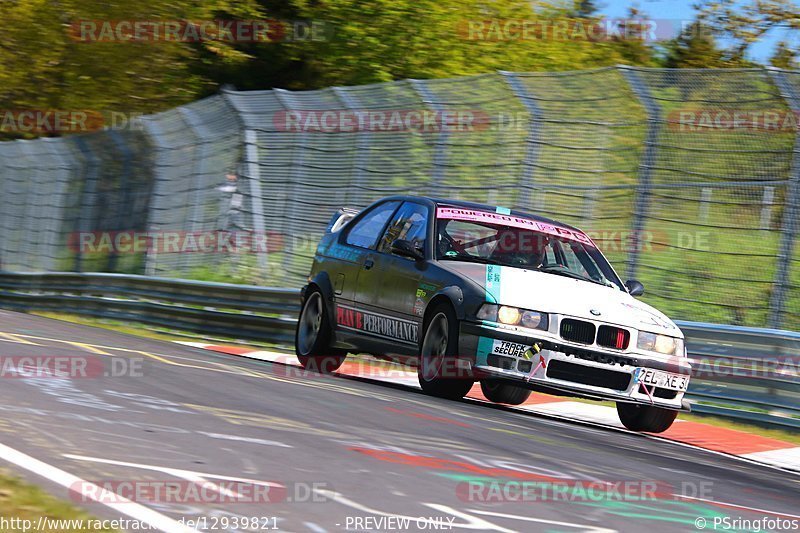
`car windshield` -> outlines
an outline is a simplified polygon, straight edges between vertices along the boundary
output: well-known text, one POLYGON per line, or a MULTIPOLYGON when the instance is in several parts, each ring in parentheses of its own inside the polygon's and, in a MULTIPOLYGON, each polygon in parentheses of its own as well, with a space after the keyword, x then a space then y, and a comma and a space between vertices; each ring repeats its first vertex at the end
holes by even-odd
POLYGON ((624 290, 623 285, 607 261, 588 236, 579 231, 514 215, 493 213, 469 209, 446 207, 439 207, 437 211, 437 258, 441 260, 464 261, 524 268, 595 283, 624 290))

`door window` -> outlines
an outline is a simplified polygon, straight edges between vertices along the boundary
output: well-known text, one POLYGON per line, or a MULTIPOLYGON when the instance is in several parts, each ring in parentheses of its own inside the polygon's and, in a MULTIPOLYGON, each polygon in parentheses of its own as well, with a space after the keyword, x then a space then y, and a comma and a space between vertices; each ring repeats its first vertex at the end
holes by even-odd
POLYGON ((359 247, 373 249, 387 222, 400 203, 399 201, 389 201, 381 204, 375 207, 358 221, 348 230, 345 242, 350 245, 359 247))
POLYGON ((395 215, 386 230, 378 246, 378 252, 390 253, 391 245, 394 241, 400 239, 409 241, 419 250, 424 251, 424 246, 427 235, 428 221, 428 208, 423 205, 412 202, 405 202, 395 215))

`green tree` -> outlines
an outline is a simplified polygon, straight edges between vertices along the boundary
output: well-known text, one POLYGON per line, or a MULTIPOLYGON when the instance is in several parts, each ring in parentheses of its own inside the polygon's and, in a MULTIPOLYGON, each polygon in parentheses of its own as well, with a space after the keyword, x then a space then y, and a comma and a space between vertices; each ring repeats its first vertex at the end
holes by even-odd
POLYGON ((575 0, 574 16, 578 18, 587 18, 596 16, 599 9, 597 3, 593 0, 575 0))
POLYGON ((680 35, 666 45, 666 53, 665 66, 669 68, 717 68, 725 66, 725 62, 723 58, 723 52, 718 47, 712 32, 701 21, 697 20, 682 31, 680 35))
POLYGON ((552 38, 552 32, 546 31, 543 37, 518 38, 504 31, 503 22, 511 20, 548 21, 569 19, 573 8, 523 0, 487 3, 483 0, 375 0, 367 4, 360 0, 294 0, 300 16, 329 22, 335 30, 333 38, 323 42, 299 43, 292 47, 292 56, 300 58, 313 75, 312 86, 360 84, 408 78, 440 78, 502 70, 530 71, 579 69, 610 65, 624 61, 625 46, 613 40, 592 41, 586 34, 587 21, 574 21, 565 37, 552 38))
POLYGON ((787 43, 781 40, 777 45, 774 53, 770 60, 770 64, 775 67, 785 69, 796 69, 800 68, 800 63, 798 63, 798 55, 797 51, 789 47, 787 43))
POLYGON ((619 22, 614 41, 616 50, 622 59, 621 63, 644 66, 658 66, 658 62, 652 45, 647 42, 650 37, 648 25, 642 22, 648 20, 648 15, 636 7, 629 7, 626 20, 619 22))
POLYGON ((700 20, 718 36, 730 43, 725 52, 726 60, 732 64, 746 63, 747 54, 753 44, 760 41, 771 31, 780 29, 787 34, 797 35, 800 30, 800 7, 792 0, 735 0, 703 0, 697 6, 700 20))
MULTIPOLYGON (((261 13, 255 0, 211 0, 201 3, 190 0, 138 0, 134 2, 108 2, 104 0, 4 0, 0 5, 0 31, 4 37, 0 49, 0 105, 4 109, 33 109, 86 110, 103 114, 113 111, 125 113, 156 112, 197 99, 201 95, 216 91, 218 85, 199 74, 197 64, 214 63, 219 68, 227 66, 243 66, 250 58, 230 44, 219 41, 195 42, 122 42, 118 41, 88 42, 80 35, 80 24, 94 22, 98 28, 102 21, 186 21, 258 18, 261 13)), ((5 133, 4 138, 20 135, 5 133)))

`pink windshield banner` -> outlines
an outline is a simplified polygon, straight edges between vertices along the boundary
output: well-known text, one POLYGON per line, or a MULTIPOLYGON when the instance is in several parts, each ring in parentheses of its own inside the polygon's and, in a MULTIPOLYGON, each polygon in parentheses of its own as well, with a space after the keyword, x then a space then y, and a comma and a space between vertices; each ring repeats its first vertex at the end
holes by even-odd
POLYGON ((539 232, 579 242, 597 248, 590 238, 582 232, 512 215, 458 208, 440 207, 437 210, 437 218, 444 219, 497 224, 539 232))

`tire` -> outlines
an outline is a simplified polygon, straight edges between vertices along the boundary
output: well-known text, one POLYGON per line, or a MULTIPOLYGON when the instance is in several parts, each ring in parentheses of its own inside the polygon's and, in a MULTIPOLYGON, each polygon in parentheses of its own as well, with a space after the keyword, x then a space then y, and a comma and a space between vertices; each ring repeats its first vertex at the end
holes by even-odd
POLYGON ((336 371, 343 363, 347 355, 344 351, 330 348, 332 328, 330 318, 327 313, 323 295, 318 289, 311 289, 305 298, 297 325, 295 339, 295 347, 296 355, 302 367, 307 370, 323 373, 330 373, 336 371))
POLYGON ((418 367, 418 380, 423 391, 431 395, 448 399, 459 399, 464 397, 472 387, 475 381, 467 376, 455 375, 456 369, 455 364, 458 347, 459 326, 458 321, 451 306, 443 303, 436 306, 429 312, 430 319, 426 322, 425 331, 421 345, 418 367), (450 373, 456 377, 443 377, 442 373, 450 373))
POLYGON ((625 427, 631 431, 655 433, 660 433, 669 429, 677 417, 678 411, 651 406, 619 402, 617 404, 617 410, 620 420, 625 427))
POLYGON ((496 403, 512 405, 519 405, 524 403, 530 396, 532 391, 528 389, 496 380, 486 379, 481 381, 481 390, 485 397, 492 402, 496 403))

